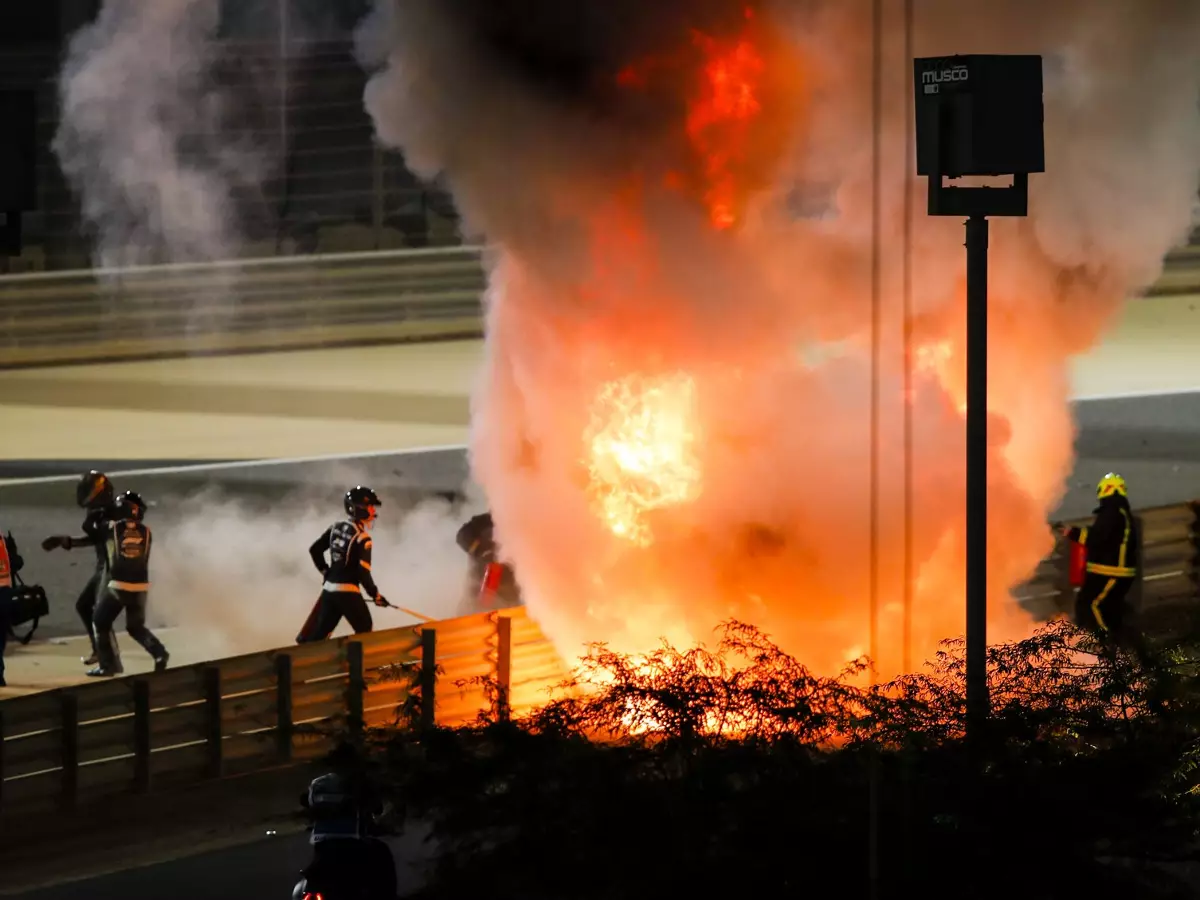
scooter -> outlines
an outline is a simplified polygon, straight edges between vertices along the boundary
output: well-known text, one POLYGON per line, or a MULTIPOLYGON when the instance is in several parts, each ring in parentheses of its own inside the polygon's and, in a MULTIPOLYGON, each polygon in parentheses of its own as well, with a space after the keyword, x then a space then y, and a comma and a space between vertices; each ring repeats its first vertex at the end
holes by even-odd
POLYGON ((390 848, 378 838, 362 838, 342 838, 324 841, 314 845, 314 860, 301 872, 301 878, 293 890, 293 900, 396 900, 397 892, 395 865, 390 848))
MULTIPOLYGON (((303 871, 292 892, 292 900, 397 900, 397 881, 395 861, 390 847, 377 836, 372 816, 364 810, 357 810, 347 818, 337 816, 334 823, 315 822, 308 827, 312 834, 313 858, 303 871)), ((301 805, 319 820, 324 816, 310 804, 311 790, 301 796, 301 805)))

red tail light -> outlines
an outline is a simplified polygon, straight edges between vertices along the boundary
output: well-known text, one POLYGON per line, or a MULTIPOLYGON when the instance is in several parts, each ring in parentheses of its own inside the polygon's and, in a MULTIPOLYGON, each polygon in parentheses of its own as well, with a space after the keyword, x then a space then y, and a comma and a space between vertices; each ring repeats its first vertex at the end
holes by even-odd
POLYGON ((325 900, 322 894, 318 892, 306 892, 303 896, 302 900, 325 900))

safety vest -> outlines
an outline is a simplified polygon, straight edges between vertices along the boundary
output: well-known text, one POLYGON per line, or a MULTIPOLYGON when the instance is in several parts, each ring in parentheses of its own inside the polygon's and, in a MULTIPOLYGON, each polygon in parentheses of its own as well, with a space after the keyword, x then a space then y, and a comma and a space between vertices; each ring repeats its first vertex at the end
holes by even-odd
POLYGON ((11 588, 13 585, 13 575, 11 562, 8 549, 8 543, 0 534, 0 588, 11 588))

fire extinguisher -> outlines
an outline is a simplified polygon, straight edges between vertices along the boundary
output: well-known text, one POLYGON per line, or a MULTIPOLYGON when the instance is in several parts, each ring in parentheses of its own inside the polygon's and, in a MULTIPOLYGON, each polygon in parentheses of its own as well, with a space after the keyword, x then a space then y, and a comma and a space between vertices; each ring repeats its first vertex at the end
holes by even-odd
POLYGON ((1070 545, 1069 570, 1069 582, 1072 587, 1081 587, 1084 583, 1086 576, 1087 546, 1071 540, 1070 545))
POLYGON ((486 608, 494 608, 496 600, 496 593, 500 586, 503 575, 503 564, 496 562, 489 562, 486 566, 481 585, 479 596, 480 605, 486 608))

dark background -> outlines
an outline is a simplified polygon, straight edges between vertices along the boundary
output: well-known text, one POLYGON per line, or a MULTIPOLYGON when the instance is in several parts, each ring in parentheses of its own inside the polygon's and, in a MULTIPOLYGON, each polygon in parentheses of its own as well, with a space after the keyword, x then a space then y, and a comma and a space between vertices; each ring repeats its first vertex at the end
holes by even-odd
MULTIPOLYGON (((369 10, 370 0, 221 0, 222 16, 217 36, 224 49, 212 75, 238 126, 248 124, 272 171, 263 187, 236 199, 248 255, 367 251, 400 246, 417 247, 457 242, 457 215, 447 194, 436 186, 422 183, 407 169, 401 154, 376 147, 362 98, 367 76, 354 56, 353 30, 369 10), (330 245, 329 231, 341 228, 334 247, 330 245)), ((97 17, 101 0, 54 0, 44 3, 0 2, 0 90, 33 90, 36 95, 36 208, 22 217, 24 251, 20 262, 9 265, 11 272, 85 268, 91 264, 91 242, 79 216, 78 203, 62 175, 51 146, 59 121, 57 80, 71 35, 97 17)))

